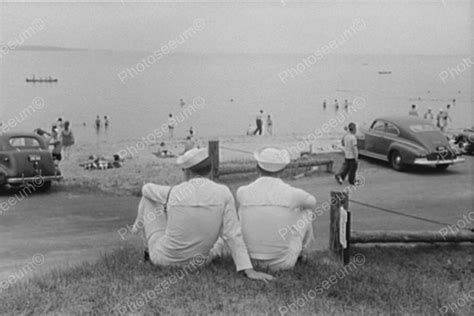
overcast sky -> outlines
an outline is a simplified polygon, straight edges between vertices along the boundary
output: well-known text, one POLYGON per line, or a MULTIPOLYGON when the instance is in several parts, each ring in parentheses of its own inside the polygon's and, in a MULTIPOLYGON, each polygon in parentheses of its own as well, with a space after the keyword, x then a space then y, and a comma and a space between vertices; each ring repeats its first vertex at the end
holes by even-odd
POLYGON ((460 54, 471 55, 471 44, 473 36, 471 25, 473 10, 469 0, 386 1, 382 0, 350 1, 316 1, 309 3, 296 3, 290 0, 254 3, 211 3, 143 3, 125 0, 114 3, 101 3, 97 1, 85 3, 2 3, 0 9, 1 17, 0 42, 4 44, 19 37, 24 30, 29 27, 34 19, 39 18, 45 22, 45 28, 25 41, 25 45, 44 45, 96 49, 141 50, 156 50, 191 26, 197 17, 205 20, 205 28, 184 44, 178 47, 177 51, 212 53, 219 52, 242 53, 309 53, 328 43, 353 24, 354 18, 362 18, 366 23, 366 29, 358 33, 344 45, 338 49, 338 53, 375 54, 460 54))

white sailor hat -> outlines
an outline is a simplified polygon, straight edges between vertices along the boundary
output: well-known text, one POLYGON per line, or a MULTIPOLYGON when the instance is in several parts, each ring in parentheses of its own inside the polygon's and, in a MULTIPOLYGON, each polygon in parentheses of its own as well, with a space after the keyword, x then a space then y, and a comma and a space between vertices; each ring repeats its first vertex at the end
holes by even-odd
POLYGON ((186 169, 192 168, 202 162, 209 157, 207 148, 193 148, 177 158, 177 163, 181 168, 186 169))
POLYGON ((264 147, 254 152, 254 157, 256 160, 259 167, 266 171, 271 172, 277 172, 283 170, 290 162, 290 156, 287 150, 282 149, 275 147, 264 147))

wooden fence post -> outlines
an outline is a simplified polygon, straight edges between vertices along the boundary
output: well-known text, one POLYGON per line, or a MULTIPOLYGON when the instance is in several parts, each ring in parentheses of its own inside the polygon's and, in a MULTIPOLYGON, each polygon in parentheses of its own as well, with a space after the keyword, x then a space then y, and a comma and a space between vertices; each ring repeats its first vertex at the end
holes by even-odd
POLYGON ((330 221, 329 244, 329 249, 339 262, 343 262, 345 264, 349 263, 349 258, 350 222, 350 214, 347 214, 347 219, 346 226, 340 227, 341 217, 341 206, 344 210, 348 211, 348 203, 349 201, 347 192, 339 192, 331 191, 331 200, 330 202, 331 206, 330 221), (345 229, 346 237, 346 247, 344 248, 341 242, 341 229, 345 229))
POLYGON ((218 178, 219 174, 219 141, 217 140, 211 140, 213 141, 209 141, 208 146, 209 155, 211 163, 211 173, 210 178, 213 180, 218 178))

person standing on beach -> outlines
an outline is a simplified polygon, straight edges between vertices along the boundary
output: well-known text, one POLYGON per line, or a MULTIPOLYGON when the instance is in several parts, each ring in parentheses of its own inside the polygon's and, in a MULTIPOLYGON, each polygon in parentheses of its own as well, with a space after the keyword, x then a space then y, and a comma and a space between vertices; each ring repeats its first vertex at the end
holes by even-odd
POLYGON ((68 159, 70 155, 70 151, 71 147, 75 142, 74 136, 71 129, 70 128, 70 123, 71 122, 67 121, 64 124, 64 128, 61 132, 61 138, 64 156, 65 159, 68 159))
POLYGON ((104 124, 105 130, 107 130, 110 122, 109 118, 106 114, 104 117, 104 124))
POLYGON ((269 135, 273 135, 273 121, 271 117, 271 115, 267 115, 266 124, 266 133, 269 135))
POLYGON ((355 123, 351 122, 348 126, 349 131, 343 138, 341 142, 343 147, 344 151, 345 160, 341 169, 335 176, 337 182, 342 185, 347 174, 350 185, 355 185, 356 172, 358 167, 358 153, 357 140, 355 135, 357 130, 355 123))
POLYGON ((187 104, 185 102, 181 97, 180 102, 180 107, 183 107, 187 104))
POLYGON ((53 146, 52 154, 53 160, 54 161, 57 166, 62 159, 62 153, 61 155, 62 149, 62 141, 59 134, 58 129, 56 125, 52 126, 51 136, 49 140, 49 145, 53 146))
POLYGON ((327 106, 326 100, 324 100, 323 103, 323 109, 326 110, 327 106))
POLYGON ((339 110, 339 106, 338 101, 339 100, 335 99, 335 110, 338 111, 339 110))
POLYGON ((233 196, 228 187, 216 183, 209 179, 210 172, 212 167, 207 148, 199 149, 195 148, 188 151, 177 159, 177 166, 183 170, 186 181, 174 186, 157 185, 152 183, 145 184, 142 189, 142 197, 138 206, 137 217, 130 231, 140 234, 145 244, 145 259, 158 266, 180 266, 194 264, 197 258, 201 259, 198 264, 204 265, 220 255, 213 248, 220 237, 230 249, 237 271, 242 271, 248 278, 265 281, 274 280, 272 276, 254 270, 243 238, 233 196))
POLYGON ((412 104, 411 109, 409 112, 409 116, 413 116, 418 117, 419 115, 415 104, 412 104))
POLYGON ((254 135, 256 135, 258 133, 260 135, 262 135, 263 129, 263 110, 260 110, 259 114, 257 114, 256 119, 256 128, 253 134, 254 135))
POLYGON ((430 106, 427 110, 427 111, 424 115, 424 119, 430 121, 428 122, 433 123, 434 119, 434 115, 432 111, 432 109, 430 106))
POLYGON ((101 120, 99 115, 96 116, 95 125, 96 131, 99 132, 101 127, 101 120))
POLYGON ((174 119, 172 114, 170 112, 168 119, 169 137, 171 140, 174 136, 174 129, 176 124, 176 120, 174 119))
POLYGON ((347 98, 344 102, 344 108, 347 112, 348 108, 349 105, 348 102, 347 98))

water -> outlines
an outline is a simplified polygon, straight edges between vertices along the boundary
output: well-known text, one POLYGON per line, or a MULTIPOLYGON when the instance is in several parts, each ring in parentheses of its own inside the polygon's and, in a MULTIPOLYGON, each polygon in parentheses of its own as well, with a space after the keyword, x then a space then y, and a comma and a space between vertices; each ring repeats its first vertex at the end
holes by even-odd
MULTIPOLYGON (((348 118, 364 126, 377 116, 391 114, 407 115, 411 103, 417 103, 421 115, 429 105, 436 111, 456 98, 456 105, 451 113, 454 128, 473 126, 471 68, 452 78, 448 78, 444 84, 438 74, 448 67, 454 67, 462 62, 462 56, 392 56, 370 55, 365 56, 333 55, 328 56, 284 84, 278 76, 280 72, 297 64, 306 55, 218 55, 176 54, 168 55, 133 78, 127 78, 123 84, 117 74, 128 68, 132 68, 149 54, 143 53, 91 51, 12 51, 1 58, 0 99, 3 123, 13 118, 18 122, 13 130, 32 130, 37 127, 48 128, 60 116, 71 121, 78 140, 84 142, 94 141, 97 137, 93 125, 96 115, 111 117, 111 125, 107 133, 108 140, 117 140, 141 138, 167 122, 168 113, 178 114, 182 109, 179 104, 182 97, 189 106, 195 97, 203 97, 206 105, 177 126, 175 137, 184 137, 190 126, 202 137, 244 135, 249 124, 254 124, 255 116, 260 109, 273 115, 274 133, 278 135, 301 134, 312 132, 337 114, 334 109, 334 99, 338 99, 341 112, 344 107, 344 98, 351 102, 356 96, 366 99, 366 107, 348 118), (44 98, 44 107, 21 120, 18 114, 38 97, 44 98), (59 77, 59 83, 26 83, 24 79, 33 75, 59 77), (393 71, 388 75, 379 75, 378 71, 393 71), (327 110, 322 109, 323 100, 327 100, 327 110)), ((342 126, 337 126, 334 131, 342 131, 342 126)))

